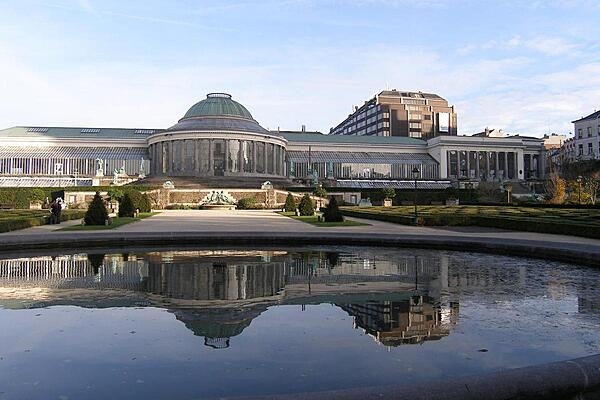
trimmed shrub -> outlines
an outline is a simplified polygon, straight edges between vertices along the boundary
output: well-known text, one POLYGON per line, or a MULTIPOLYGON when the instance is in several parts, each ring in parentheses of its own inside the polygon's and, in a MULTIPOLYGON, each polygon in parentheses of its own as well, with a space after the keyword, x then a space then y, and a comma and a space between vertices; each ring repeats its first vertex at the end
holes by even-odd
POLYGON ((325 222, 343 222, 344 218, 339 208, 336 198, 332 196, 329 201, 329 203, 325 210, 323 215, 325 222))
POLYGON ((292 194, 291 193, 287 193, 289 194, 287 195, 284 207, 284 211, 289 212, 293 212, 295 211, 297 206, 296 203, 296 202, 292 194))
POLYGON ((150 199, 148 195, 137 190, 130 190, 124 194, 129 195, 129 196, 133 205, 133 210, 137 209, 141 212, 151 212, 151 203, 150 199))
POLYGON ((302 198, 298 206, 299 212, 301 216, 310 216, 314 215, 315 206, 312 200, 308 194, 305 194, 302 198))
POLYGON ((135 209, 133 202, 129 193, 125 193, 121 199, 120 203, 119 204, 119 209, 118 216, 121 217, 134 217, 135 209))
POLYGON ((240 209, 250 209, 254 208, 257 201, 258 200, 254 197, 249 197, 245 198, 241 198, 239 201, 238 199, 237 208, 240 209))
POLYGON ((89 206, 84 218, 85 224, 88 225, 104 225, 106 220, 108 219, 108 213, 103 200, 99 193, 100 192, 96 192, 92 201, 89 206))

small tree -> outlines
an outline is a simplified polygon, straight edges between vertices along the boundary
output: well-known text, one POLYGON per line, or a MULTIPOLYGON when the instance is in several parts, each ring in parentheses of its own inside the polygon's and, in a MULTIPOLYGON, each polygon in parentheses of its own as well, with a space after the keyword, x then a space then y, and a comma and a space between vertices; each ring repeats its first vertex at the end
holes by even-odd
POLYGON ((314 204, 312 200, 308 194, 305 194, 302 198, 300 202, 298 207, 300 215, 303 216, 312 216, 314 213, 314 208, 315 210, 314 204))
POLYGON ((329 201, 328 205, 325 209, 324 214, 323 214, 325 222, 343 222, 344 218, 338 206, 336 198, 332 196, 329 201))
POLYGON ((381 190, 381 194, 385 201, 386 200, 393 200, 396 196, 396 192, 394 188, 384 188, 382 189, 381 190))
POLYGON ((135 212, 135 210, 133 202, 129 193, 125 193, 121 199, 120 203, 119 204, 119 211, 118 213, 119 217, 133 217, 135 212))
POLYGON ((294 212, 296 208, 296 202, 292 194, 291 193, 287 193, 289 194, 287 195, 284 207, 284 211, 289 212, 294 212))
POLYGON ((89 206, 85 216, 84 221, 86 225, 104 225, 106 220, 108 219, 108 213, 103 200, 99 193, 100 192, 96 192, 92 201, 89 206))
POLYGON ((316 187, 313 193, 315 196, 325 198, 323 197, 327 197, 327 190, 321 185, 320 185, 316 187))

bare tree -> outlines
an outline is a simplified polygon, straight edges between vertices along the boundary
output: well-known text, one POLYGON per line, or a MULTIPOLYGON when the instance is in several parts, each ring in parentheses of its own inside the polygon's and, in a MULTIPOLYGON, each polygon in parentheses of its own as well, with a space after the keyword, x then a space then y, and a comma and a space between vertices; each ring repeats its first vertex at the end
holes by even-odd
POLYGON ((591 204, 595 205, 598 194, 600 194, 600 171, 595 171, 588 176, 585 180, 585 190, 589 195, 591 204))

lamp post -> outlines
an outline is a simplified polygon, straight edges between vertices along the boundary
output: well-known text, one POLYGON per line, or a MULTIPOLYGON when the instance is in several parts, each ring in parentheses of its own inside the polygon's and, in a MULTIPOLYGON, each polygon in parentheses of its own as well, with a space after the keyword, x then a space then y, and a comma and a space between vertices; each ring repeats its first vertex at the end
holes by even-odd
POLYGON ((418 221, 417 200, 417 180, 420 174, 420 172, 419 168, 415 167, 412 169, 412 173, 414 180, 414 225, 417 225, 418 221))
POLYGON ((583 179, 584 178, 580 175, 579 175, 576 180, 578 184, 578 204, 581 205, 581 186, 583 179))

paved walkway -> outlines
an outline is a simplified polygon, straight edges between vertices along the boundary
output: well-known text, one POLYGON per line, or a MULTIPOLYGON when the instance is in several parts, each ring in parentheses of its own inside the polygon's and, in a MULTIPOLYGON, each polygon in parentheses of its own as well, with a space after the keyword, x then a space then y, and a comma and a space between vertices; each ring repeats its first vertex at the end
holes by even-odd
POLYGON ((568 250, 572 253, 584 252, 597 256, 595 260, 600 260, 600 240, 579 237, 504 230, 492 228, 470 227, 416 227, 369 220, 359 220, 369 224, 365 226, 331 227, 318 227, 283 216, 269 210, 165 210, 156 215, 115 229, 98 231, 60 231, 66 226, 79 224, 81 220, 64 222, 59 225, 48 225, 0 234, 0 250, 16 249, 20 243, 27 248, 33 248, 35 243, 61 242, 74 244, 85 243, 96 246, 103 240, 114 242, 119 240, 131 243, 138 239, 152 240, 160 245, 162 239, 171 238, 171 242, 181 242, 186 238, 207 239, 222 238, 226 239, 259 238, 272 244, 279 238, 293 244, 295 237, 299 240, 309 238, 314 242, 334 242, 334 238, 339 238, 336 243, 343 244, 350 239, 354 240, 354 244, 361 243, 392 241, 399 245, 437 243, 437 247, 443 247, 444 242, 450 248, 450 242, 461 249, 470 250, 469 244, 500 250, 505 247, 519 245, 523 254, 528 248, 537 249, 536 257, 547 251, 568 250))

